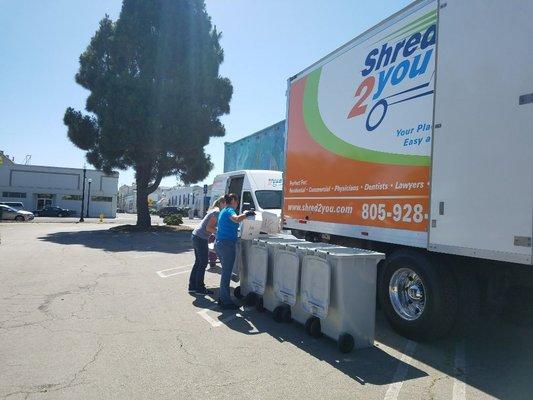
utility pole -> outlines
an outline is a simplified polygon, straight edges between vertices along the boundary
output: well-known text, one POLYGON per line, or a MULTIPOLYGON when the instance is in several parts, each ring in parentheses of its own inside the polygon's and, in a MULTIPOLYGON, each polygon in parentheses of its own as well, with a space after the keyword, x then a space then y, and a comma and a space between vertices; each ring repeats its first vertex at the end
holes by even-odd
POLYGON ((90 191, 92 180, 90 177, 88 180, 88 190, 87 207, 87 212, 86 217, 89 218, 89 213, 90 195, 90 191))
POLYGON ((86 167, 84 164, 83 172, 83 176, 82 193, 82 197, 81 212, 79 222, 84 222, 83 214, 84 214, 85 193, 85 189, 86 173, 86 167))

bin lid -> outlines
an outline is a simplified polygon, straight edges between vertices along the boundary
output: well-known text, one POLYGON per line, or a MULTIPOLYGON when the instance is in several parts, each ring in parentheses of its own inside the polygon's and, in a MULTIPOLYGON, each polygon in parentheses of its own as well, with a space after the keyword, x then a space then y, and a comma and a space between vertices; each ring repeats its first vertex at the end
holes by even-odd
POLYGON ((359 248, 355 248, 343 247, 337 246, 339 247, 321 248, 316 249, 316 253, 325 253, 333 256, 352 257, 373 257, 384 258, 385 254, 369 250, 359 248))
POLYGON ((342 247, 334 244, 317 242, 312 242, 302 241, 304 242, 296 243, 289 243, 288 242, 287 247, 292 247, 300 249, 304 249, 314 251, 312 250, 324 249, 328 249, 340 247, 342 247))
POLYGON ((268 244, 281 243, 296 243, 305 242, 305 240, 301 239, 299 239, 291 235, 280 235, 276 236, 270 236, 265 238, 261 238, 261 237, 256 240, 259 242, 263 242, 268 244))

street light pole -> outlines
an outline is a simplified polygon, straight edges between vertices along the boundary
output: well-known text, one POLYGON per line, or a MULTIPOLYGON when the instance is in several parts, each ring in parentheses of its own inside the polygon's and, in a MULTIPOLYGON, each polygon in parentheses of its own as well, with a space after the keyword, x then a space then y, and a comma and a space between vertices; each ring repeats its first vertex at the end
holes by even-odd
POLYGON ((90 195, 90 191, 92 179, 89 178, 88 181, 88 191, 87 206, 87 210, 86 217, 89 218, 89 211, 90 195))
POLYGON ((86 167, 84 164, 83 173, 82 194, 82 198, 81 211, 79 222, 84 222, 83 214, 84 214, 85 193, 85 189, 86 173, 86 167))

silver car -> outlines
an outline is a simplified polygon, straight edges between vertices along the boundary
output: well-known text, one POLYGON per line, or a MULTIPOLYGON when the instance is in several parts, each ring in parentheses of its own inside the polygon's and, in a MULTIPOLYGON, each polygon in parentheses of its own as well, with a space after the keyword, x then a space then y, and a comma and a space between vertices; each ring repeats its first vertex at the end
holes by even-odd
POLYGON ((22 210, 18 210, 9 206, 0 204, 0 211, 1 219, 4 220, 27 221, 34 220, 34 214, 30 212, 22 210))

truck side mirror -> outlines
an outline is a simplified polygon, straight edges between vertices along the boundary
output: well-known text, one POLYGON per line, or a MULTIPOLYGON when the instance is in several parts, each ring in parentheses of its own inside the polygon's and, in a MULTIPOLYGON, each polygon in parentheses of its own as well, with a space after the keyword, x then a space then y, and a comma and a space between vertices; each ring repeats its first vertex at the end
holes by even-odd
POLYGON ((244 202, 242 205, 242 212, 248 211, 252 209, 252 207, 250 203, 244 202))

